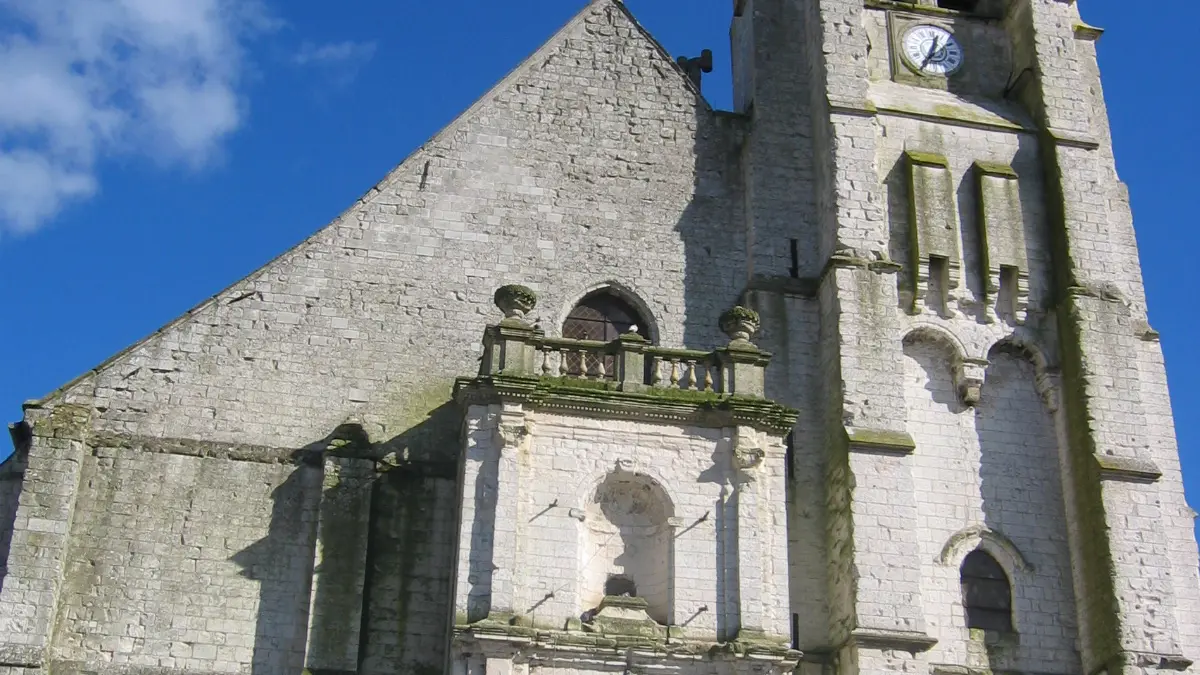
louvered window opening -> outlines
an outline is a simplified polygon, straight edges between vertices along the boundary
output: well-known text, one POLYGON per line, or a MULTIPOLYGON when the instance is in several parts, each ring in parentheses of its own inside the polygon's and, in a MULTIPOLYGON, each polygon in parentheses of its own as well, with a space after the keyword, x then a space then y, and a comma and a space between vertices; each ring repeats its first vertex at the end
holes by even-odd
POLYGON ((1012 632, 1012 611, 1011 588, 1007 575, 997 561, 984 551, 977 550, 970 553, 964 561, 961 570, 961 583, 968 628, 1002 632, 1012 632))

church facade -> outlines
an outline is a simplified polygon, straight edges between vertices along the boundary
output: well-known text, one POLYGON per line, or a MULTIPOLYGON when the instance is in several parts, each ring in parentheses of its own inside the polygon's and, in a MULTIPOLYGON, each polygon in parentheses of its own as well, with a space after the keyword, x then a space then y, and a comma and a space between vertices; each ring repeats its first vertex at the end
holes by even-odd
POLYGON ((175 321, 25 409, 0 480, 0 675, 232 673, 530 675, 578 673, 873 673, 1103 675, 1191 672, 1200 650, 1200 561, 1183 485, 1161 348, 1149 323, 1127 192, 1117 175, 1095 52, 1101 30, 1084 23, 1074 0, 735 0, 731 8, 735 111, 712 110, 700 93, 712 56, 672 59, 618 0, 594 0, 533 55, 324 229, 175 321))

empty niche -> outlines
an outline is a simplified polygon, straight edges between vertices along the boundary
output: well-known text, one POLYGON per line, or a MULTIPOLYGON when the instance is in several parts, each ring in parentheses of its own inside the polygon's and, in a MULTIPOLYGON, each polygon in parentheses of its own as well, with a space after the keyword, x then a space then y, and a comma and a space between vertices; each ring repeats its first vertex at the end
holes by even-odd
POLYGON ((650 477, 632 472, 616 471, 607 475, 596 489, 587 505, 585 517, 581 600, 584 612, 597 608, 606 595, 624 595, 640 597, 648 603, 647 613, 658 623, 671 623, 672 569, 672 537, 668 520, 673 516, 673 508, 665 490, 650 477))

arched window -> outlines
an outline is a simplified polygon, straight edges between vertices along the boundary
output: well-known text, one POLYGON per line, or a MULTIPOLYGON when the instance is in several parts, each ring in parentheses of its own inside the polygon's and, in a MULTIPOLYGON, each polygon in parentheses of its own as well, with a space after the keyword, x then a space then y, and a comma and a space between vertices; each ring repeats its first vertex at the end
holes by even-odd
POLYGON ((648 338, 648 333, 646 323, 631 304, 607 291, 601 291, 585 297, 572 309, 563 325, 563 337, 570 339, 610 341, 631 330, 648 338))
MULTIPOLYGON (((562 327, 563 338, 609 342, 626 333, 633 332, 649 339, 648 325, 630 303, 604 289, 584 297, 569 313, 562 327)), ((578 376, 597 372, 599 368, 599 357, 590 354, 585 361, 577 355, 568 355, 566 365, 568 375, 578 376)), ((613 374, 613 356, 605 357, 605 373, 613 374)))
POLYGON ((1012 612, 1011 587, 1006 573, 996 560, 986 552, 976 549, 966 556, 961 568, 961 583, 968 628, 1005 632, 1012 632, 1012 612))

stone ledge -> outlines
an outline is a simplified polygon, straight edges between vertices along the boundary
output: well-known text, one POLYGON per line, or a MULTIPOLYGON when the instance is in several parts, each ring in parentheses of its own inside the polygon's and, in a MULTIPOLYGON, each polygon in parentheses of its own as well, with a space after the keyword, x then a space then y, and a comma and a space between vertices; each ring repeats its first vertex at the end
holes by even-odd
POLYGON ((1151 483, 1158 481, 1162 476, 1162 472, 1153 461, 1144 459, 1120 457, 1105 455, 1093 455, 1097 466, 1101 480, 1109 480, 1126 482, 1151 483))
POLYGON ((1052 141, 1057 145, 1088 150, 1098 150, 1100 147, 1100 143, 1092 137, 1065 130, 1050 128, 1045 131, 1052 141))
POLYGON ((882 629, 858 628, 851 632, 846 644, 861 649, 886 650, 901 650, 913 653, 925 652, 937 644, 938 640, 923 632, 882 629))
MULTIPOLYGON (((123 664, 77 661, 51 661, 48 670, 56 675, 93 675, 100 672, 106 675, 228 675, 228 671, 190 669, 158 666, 143 666, 123 664)), ((332 671, 306 671, 304 675, 332 675, 332 671)))
POLYGON ((45 662, 44 649, 34 646, 11 643, 0 643, 0 667, 40 668, 45 662))
POLYGON ((608 383, 573 379, 541 378, 497 374, 478 378, 460 378, 455 382, 454 399, 464 408, 473 405, 488 405, 504 401, 577 415, 636 420, 664 424, 685 424, 713 428, 719 428, 745 425, 785 434, 794 427, 797 415, 796 411, 766 399, 689 390, 649 388, 643 391, 623 391, 610 388, 608 383))
POLYGON ((915 440, 907 432, 875 429, 846 427, 845 431, 847 438, 850 452, 855 452, 871 454, 908 455, 915 452, 916 446, 915 440))
POLYGON ((1014 179, 1019 178, 1018 174, 1010 165, 1001 163, 978 161, 974 164, 977 171, 981 174, 1014 179))
POLYGON ((1079 40, 1095 42, 1101 38, 1105 31, 1104 29, 1081 22, 1073 26, 1074 37, 1079 40))
POLYGON ((573 654, 591 657, 628 653, 642 659, 670 666, 672 661, 691 664, 699 660, 743 660, 774 663, 781 668, 790 670, 803 658, 803 653, 779 644, 777 640, 759 639, 754 630, 728 643, 670 637, 665 639, 630 635, 610 635, 509 625, 502 622, 482 621, 475 624, 453 626, 453 643, 458 646, 478 645, 489 651, 510 657, 520 654, 529 659, 573 654))
POLYGON ((945 168, 949 169, 949 160, 943 155, 933 153, 910 150, 904 152, 910 162, 916 165, 933 166, 945 168))
POLYGON ((1154 668, 1160 670, 1184 671, 1192 666, 1193 661, 1181 654, 1168 654, 1123 650, 1116 653, 1105 665, 1109 672, 1121 672, 1129 667, 1144 668, 1154 668))

